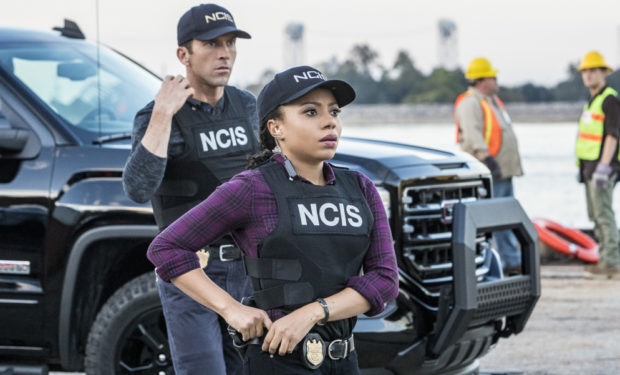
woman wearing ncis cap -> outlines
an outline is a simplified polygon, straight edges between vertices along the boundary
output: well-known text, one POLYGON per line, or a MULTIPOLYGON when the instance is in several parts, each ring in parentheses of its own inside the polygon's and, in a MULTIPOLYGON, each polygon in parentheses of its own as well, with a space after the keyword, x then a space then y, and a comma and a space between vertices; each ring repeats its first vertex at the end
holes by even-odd
POLYGON ((372 182, 363 174, 334 167, 325 161, 334 157, 342 129, 339 117, 340 108, 354 100, 355 92, 346 82, 327 79, 316 68, 299 66, 280 73, 262 90, 258 98, 261 144, 264 151, 250 160, 250 169, 239 174, 221 186, 204 201, 172 224, 155 239, 148 250, 148 257, 156 266, 160 278, 171 281, 190 296, 219 314, 249 342, 245 356, 246 374, 284 374, 323 373, 354 374, 359 372, 352 333, 358 313, 373 315, 382 311, 385 303, 396 297, 398 288, 397 270, 391 234, 382 202, 372 182), (254 290, 252 307, 240 304, 201 273, 195 251, 229 231, 245 255, 246 272, 252 279, 254 290))

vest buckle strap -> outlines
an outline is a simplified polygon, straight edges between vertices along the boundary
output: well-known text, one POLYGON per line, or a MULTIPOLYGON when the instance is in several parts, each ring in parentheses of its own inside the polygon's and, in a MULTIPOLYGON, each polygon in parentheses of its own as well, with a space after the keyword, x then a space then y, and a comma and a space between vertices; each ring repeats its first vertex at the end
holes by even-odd
POLYGON ((284 259, 262 258, 254 258, 245 256, 244 259, 245 269, 248 276, 260 279, 272 279, 279 280, 296 281, 300 279, 302 274, 302 266, 298 259, 284 259))
POLYGON ((264 289, 258 290, 255 288, 253 295, 258 308, 265 310, 284 307, 291 308, 295 308, 312 301, 315 294, 313 286, 307 282, 294 282, 292 283, 287 283, 264 289))

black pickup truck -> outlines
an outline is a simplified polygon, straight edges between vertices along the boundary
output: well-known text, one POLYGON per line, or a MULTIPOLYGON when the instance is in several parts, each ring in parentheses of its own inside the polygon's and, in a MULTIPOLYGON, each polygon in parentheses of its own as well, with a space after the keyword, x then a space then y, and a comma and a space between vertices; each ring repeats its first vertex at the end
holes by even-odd
MULTIPOLYGON (((154 97, 161 79, 123 55, 85 40, 77 27, 68 22, 58 33, 0 28, 0 374, 46 374, 49 370, 84 371, 88 374, 173 374, 152 265, 145 258, 146 248, 157 232, 150 204, 137 204, 126 198, 121 183, 122 169, 130 150, 129 136, 135 112, 154 97)), ((469 156, 407 145, 360 139, 343 139, 333 163, 364 172, 377 184, 389 216, 399 265, 400 294, 379 317, 360 317, 355 336, 361 366, 367 374, 465 374, 478 372, 478 360, 502 338, 522 331, 541 292, 535 230, 515 199, 493 199, 489 170, 469 156), (513 229, 520 241, 524 262, 520 275, 505 277, 490 238, 492 230, 513 229)))

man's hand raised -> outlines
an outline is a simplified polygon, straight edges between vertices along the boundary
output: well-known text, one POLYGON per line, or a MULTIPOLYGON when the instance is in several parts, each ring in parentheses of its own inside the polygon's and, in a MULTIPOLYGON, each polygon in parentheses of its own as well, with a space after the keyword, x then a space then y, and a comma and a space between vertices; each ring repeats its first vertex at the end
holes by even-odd
POLYGON ((162 112, 169 115, 173 115, 178 112, 188 98, 194 94, 193 88, 189 85, 189 81, 181 75, 174 76, 169 75, 164 78, 160 89, 155 98, 154 112, 162 112))
POLYGON ((170 138, 172 118, 180 109, 188 98, 194 94, 194 90, 189 84, 188 80, 179 74, 175 77, 169 75, 164 78, 160 89, 156 96, 154 105, 150 121, 141 142, 144 147, 150 152, 159 157, 167 157, 169 138, 170 138))

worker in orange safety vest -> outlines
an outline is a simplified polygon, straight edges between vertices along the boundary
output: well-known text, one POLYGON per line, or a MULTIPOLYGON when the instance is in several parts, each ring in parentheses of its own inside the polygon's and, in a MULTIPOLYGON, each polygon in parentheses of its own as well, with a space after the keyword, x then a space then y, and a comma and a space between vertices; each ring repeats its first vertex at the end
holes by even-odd
MULTIPOLYGON (((514 195, 512 177, 523 175, 516 136, 514 132, 511 120, 502 102, 497 95, 499 89, 496 78, 497 72, 486 58, 478 57, 471 62, 466 72, 465 76, 469 83, 469 89, 456 99, 454 117, 456 125, 456 138, 462 150, 471 154, 486 165, 491 172, 493 179, 493 193, 495 197, 509 197, 514 195)), ((502 265, 506 273, 515 274, 521 273, 521 253, 517 245, 517 241, 512 230, 494 232, 495 244, 502 260, 502 265)))

